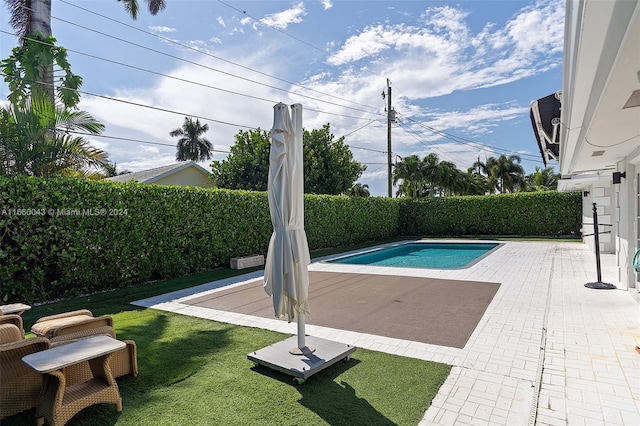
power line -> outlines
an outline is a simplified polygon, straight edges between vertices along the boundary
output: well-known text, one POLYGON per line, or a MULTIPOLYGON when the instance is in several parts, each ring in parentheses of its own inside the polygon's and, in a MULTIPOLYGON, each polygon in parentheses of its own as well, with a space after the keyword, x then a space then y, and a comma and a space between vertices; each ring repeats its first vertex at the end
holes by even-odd
MULTIPOLYGON (((453 141, 457 143, 463 144, 477 149, 481 149, 485 150, 490 149, 494 151, 509 153, 513 153, 513 150, 508 150, 491 146, 457 136, 434 128, 427 125, 423 123, 417 121, 400 113, 399 114, 404 118, 433 133, 438 134, 445 138, 453 141)), ((522 154, 521 157, 529 157, 536 158, 535 156, 526 154, 522 154)), ((533 161, 541 162, 539 159, 537 160, 528 160, 533 161)))
MULTIPOLYGON (((260 130, 258 128, 219 120, 207 117, 195 115, 163 108, 146 105, 130 101, 110 97, 105 95, 101 95, 81 90, 75 90, 79 93, 114 101, 132 105, 156 110, 169 113, 192 117, 221 124, 244 128, 252 130, 260 130)), ((158 145, 175 146, 174 144, 164 144, 126 138, 112 137, 110 138, 114 139, 129 140, 138 142, 158 145)), ((376 152, 381 153, 385 153, 387 152, 363 147, 349 146, 350 148, 376 152)), ((35 81, 31 80, 28 82, 57 87, 54 85, 40 81, 35 81)), ((86 133, 89 135, 106 138, 109 136, 96 135, 86 133)), ((217 152, 229 153, 228 151, 211 150, 217 152)), ((0 76, 6 77, 5 73, 0 73, 0 76)), ((75 133, 84 134, 80 132, 72 132, 75 133)), ((360 129, 356 129, 356 131, 360 130, 362 127, 360 129)))
MULTIPOLYGON (((267 24, 261 20, 251 15, 245 10, 241 10, 221 0, 216 0, 220 3, 234 10, 243 15, 248 17, 254 21, 271 29, 295 40, 309 47, 322 53, 326 56, 335 58, 341 62, 344 65, 348 64, 349 62, 343 59, 339 58, 335 55, 327 52, 325 50, 318 47, 306 41, 294 36, 279 28, 267 24)), ((382 75, 370 70, 371 69, 366 69, 367 72, 378 77, 387 78, 386 76, 382 75)))
POLYGON ((418 136, 417 132, 409 128, 405 128, 404 123, 398 122, 399 126, 404 130, 415 138, 421 144, 426 148, 428 148, 437 151, 443 159, 449 158, 453 158, 456 163, 464 163, 468 161, 460 157, 458 157, 449 152, 444 151, 435 145, 429 146, 418 136))
POLYGON ((348 106, 302 94, 251 79, 229 72, 224 71, 193 61, 174 55, 146 46, 118 37, 84 26, 62 18, 57 17, 52 15, 51 17, 57 20, 83 29, 130 45, 181 61, 199 67, 248 82, 300 97, 328 104, 369 114, 372 114, 372 112, 348 106))
MULTIPOLYGON (((104 95, 97 94, 77 89, 74 89, 76 92, 112 101, 146 108, 168 113, 191 117, 213 122, 221 124, 255 130, 256 127, 233 123, 208 117, 167 109, 138 103, 131 101, 115 98, 104 95)), ((30 80, 22 79, 32 84, 34 83, 46 86, 57 87, 53 84, 35 80, 30 80)), ((7 75, 0 72, 0 76, 6 77, 7 75)))
MULTIPOLYGON (((70 131, 69 133, 87 136, 94 138, 103 138, 123 141, 127 141, 140 143, 153 145, 166 146, 174 148, 176 147, 176 144, 158 142, 129 138, 120 137, 116 136, 101 134, 97 134, 75 131, 70 131)), ((214 152, 225 153, 230 154, 230 151, 221 150, 213 149, 208 150, 214 152)))
MULTIPOLYGON (((102 61, 126 67, 171 79, 212 89, 257 100, 273 103, 277 103, 277 100, 263 98, 234 91, 182 78, 166 74, 140 67, 104 58, 91 54, 72 49, 64 48, 68 51, 102 61)), ((346 115, 327 111, 318 110, 311 108, 306 108, 308 111, 358 120, 364 120, 367 118, 346 115)), ((52 44, 39 40, 28 37, 23 37, 23 39, 49 46, 53 46, 52 44)), ((10 35, 17 36, 16 34, 1 30, 0 32, 10 35)))
MULTIPOLYGON (((347 102, 369 108, 373 108, 373 107, 334 95, 301 85, 269 74, 243 65, 203 51, 192 46, 186 45, 177 41, 142 29, 107 16, 68 2, 64 0, 59 0, 61 2, 95 15, 143 33, 157 38, 164 41, 174 44, 183 48, 191 50, 218 60, 241 68, 279 81, 307 90, 347 102)), ((295 92, 289 92, 293 94, 298 94, 295 92)), ((374 113, 373 111, 369 113, 374 113)))

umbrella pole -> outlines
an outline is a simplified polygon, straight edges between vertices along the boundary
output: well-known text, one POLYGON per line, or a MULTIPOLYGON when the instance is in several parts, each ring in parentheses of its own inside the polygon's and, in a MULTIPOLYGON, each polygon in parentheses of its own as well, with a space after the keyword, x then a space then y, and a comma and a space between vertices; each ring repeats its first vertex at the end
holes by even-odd
POLYGON ((307 346, 305 340, 305 314, 300 312, 297 316, 297 346, 289 350, 289 353, 295 355, 309 355, 316 351, 315 347, 307 346))
POLYGON ((297 323, 298 348, 302 350, 306 346, 305 341, 305 335, 306 337, 305 328, 305 314, 301 312, 298 316, 297 323))

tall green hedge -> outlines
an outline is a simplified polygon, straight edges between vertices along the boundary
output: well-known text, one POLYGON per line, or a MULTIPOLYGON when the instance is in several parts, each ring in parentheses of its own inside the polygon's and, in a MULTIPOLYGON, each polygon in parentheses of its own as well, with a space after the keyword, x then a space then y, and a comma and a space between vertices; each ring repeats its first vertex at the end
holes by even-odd
POLYGON ((552 191, 545 191, 484 196, 446 197, 416 199, 403 199, 400 208, 401 221, 399 226, 401 235, 448 236, 487 235, 549 236, 579 235, 581 224, 581 193, 563 193, 552 191))
MULTIPOLYGON (((218 190, 70 179, 19 178, 0 178, 0 297, 1 301, 41 302, 193 273, 228 265, 231 257, 266 253, 272 231, 267 194, 262 192, 218 190)), ((384 239, 402 235, 563 235, 578 231, 581 218, 580 198, 574 194, 549 192, 485 197, 440 198, 417 201, 376 197, 305 196, 305 228, 311 250, 384 239)))
MULTIPOLYGON (((266 253, 272 229, 266 192, 215 190, 69 179, 44 179, 21 177, 13 179, 0 178, 0 298, 5 301, 38 302, 127 286, 132 284, 178 276, 228 265, 232 257, 266 253)), ((379 199, 309 196, 307 200, 307 235, 312 249, 337 246, 397 235, 398 205, 379 199), (379 217, 389 218, 384 226, 376 226, 379 217)))

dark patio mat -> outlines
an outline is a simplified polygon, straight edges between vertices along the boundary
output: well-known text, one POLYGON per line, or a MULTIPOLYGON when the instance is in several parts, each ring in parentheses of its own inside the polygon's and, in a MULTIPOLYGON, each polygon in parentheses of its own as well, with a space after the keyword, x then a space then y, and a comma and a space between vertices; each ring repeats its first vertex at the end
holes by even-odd
MULTIPOLYGON (((499 283, 394 276, 311 271, 310 276, 309 302, 312 310, 305 322, 309 324, 458 348, 463 348, 499 288, 499 283)), ((262 278, 250 283, 190 300, 187 304, 267 318, 274 318, 272 301, 262 288, 262 278)))

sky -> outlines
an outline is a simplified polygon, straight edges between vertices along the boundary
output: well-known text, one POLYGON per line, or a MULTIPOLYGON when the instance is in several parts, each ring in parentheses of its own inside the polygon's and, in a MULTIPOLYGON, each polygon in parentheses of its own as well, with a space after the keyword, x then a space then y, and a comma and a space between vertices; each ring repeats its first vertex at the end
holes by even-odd
MULTIPOLYGON (((292 1, 166 0, 167 8, 152 17, 141 0, 138 20, 132 20, 117 0, 52 0, 52 32, 59 46, 66 47, 72 71, 84 78, 79 109, 87 111, 107 127, 101 137, 90 137, 92 145, 107 151, 119 170, 138 171, 175 163, 176 141, 168 132, 182 125, 186 116, 196 118, 210 127, 204 135, 214 146, 213 160, 225 160, 239 130, 261 129, 269 131, 273 123, 273 106, 279 102, 303 105, 303 127, 310 131, 328 124, 335 139, 344 137, 356 160, 368 166, 358 182, 368 186, 372 196, 387 196, 387 98, 381 97, 391 86, 391 105, 397 114, 391 129, 392 161, 414 154, 422 158, 431 153, 465 171, 476 161, 503 155, 519 155, 526 174, 544 168, 529 117, 529 103, 561 89, 565 0, 424 1, 358 1, 336 0, 292 1)), ((0 26, 0 58, 6 59, 19 41, 13 34, 3 1, 0 26)), ((0 99, 7 99, 8 86, 0 83, 0 99)), ((210 160, 199 164, 210 171, 210 160)))

